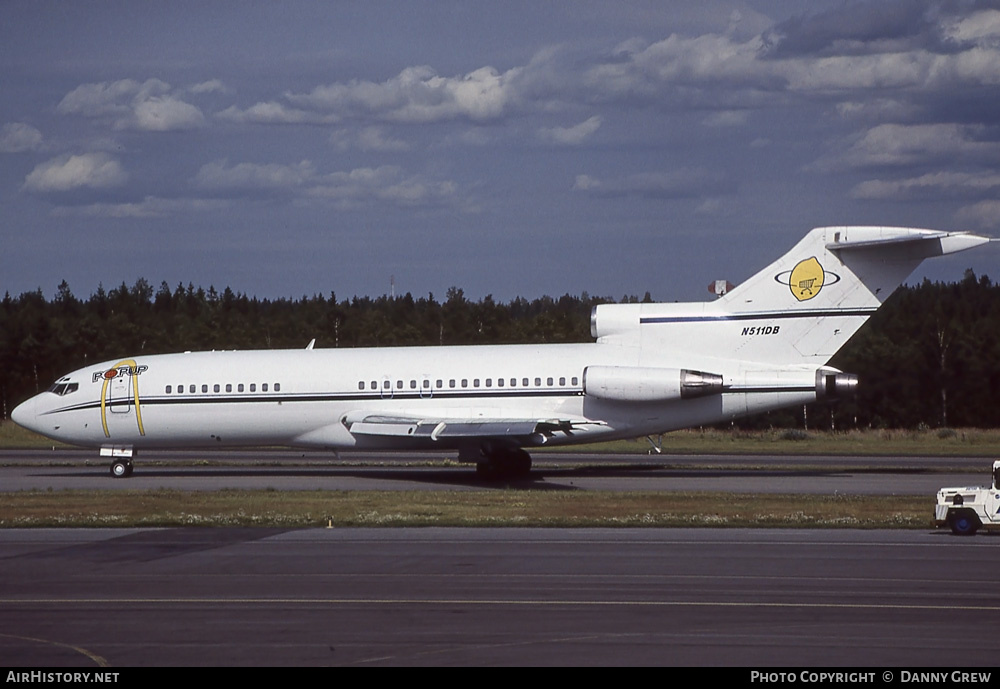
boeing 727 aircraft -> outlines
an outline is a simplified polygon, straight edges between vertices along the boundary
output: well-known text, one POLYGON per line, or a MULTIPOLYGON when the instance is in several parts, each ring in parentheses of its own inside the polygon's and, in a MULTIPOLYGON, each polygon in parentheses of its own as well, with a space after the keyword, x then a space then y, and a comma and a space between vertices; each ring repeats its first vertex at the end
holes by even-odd
POLYGON ((857 377, 825 365, 923 259, 969 249, 991 240, 974 234, 891 227, 852 226, 815 228, 780 259, 712 303, 600 304, 590 316, 594 343, 580 344, 327 349, 204 352, 127 357, 89 366, 60 378, 50 389, 20 404, 12 413, 14 422, 48 437, 76 445, 97 448, 112 461, 111 475, 125 478, 133 473, 132 454, 141 449, 276 445, 337 450, 438 449, 455 452, 487 476, 520 475, 530 471, 531 460, 526 448, 636 437, 721 421, 848 394, 857 386, 857 377))

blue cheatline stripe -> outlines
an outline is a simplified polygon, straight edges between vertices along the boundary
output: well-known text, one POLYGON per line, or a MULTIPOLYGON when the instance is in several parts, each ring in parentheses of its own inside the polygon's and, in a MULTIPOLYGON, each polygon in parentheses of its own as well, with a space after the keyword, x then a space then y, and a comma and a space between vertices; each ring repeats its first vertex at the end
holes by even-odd
MULTIPOLYGON (((418 392, 397 393, 393 396, 381 396, 378 392, 295 394, 256 396, 227 395, 223 393, 206 393, 194 396, 173 396, 141 397, 140 402, 144 405, 223 404, 310 402, 381 401, 387 402, 407 400, 457 398, 495 398, 501 396, 505 398, 527 398, 579 396, 584 394, 582 388, 562 389, 529 391, 521 390, 504 392, 500 390, 486 391, 448 392, 438 391, 433 395, 420 396, 418 392)), ((95 409, 100 407, 100 400, 88 402, 47 411, 45 415, 81 410, 95 409)))
POLYGON ((646 317, 640 318, 640 324, 677 323, 731 321, 736 321, 770 319, 781 319, 870 316, 876 311, 878 307, 869 307, 860 309, 836 310, 797 311, 791 312, 762 312, 714 315, 646 317))

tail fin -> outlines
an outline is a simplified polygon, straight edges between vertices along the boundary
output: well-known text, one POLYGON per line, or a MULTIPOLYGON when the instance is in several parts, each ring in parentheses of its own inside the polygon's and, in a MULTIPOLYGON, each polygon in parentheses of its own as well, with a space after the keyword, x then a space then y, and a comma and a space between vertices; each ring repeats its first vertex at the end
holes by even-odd
POLYGON ((822 366, 833 356, 924 259, 959 251, 987 243, 991 239, 971 234, 904 228, 855 226, 818 228, 811 231, 785 255, 713 303, 600 305, 592 313, 592 334, 602 343, 640 343, 642 362, 662 362, 665 356, 692 370, 715 371, 718 360, 737 361, 753 365, 806 368, 822 366))
POLYGON ((989 242, 988 238, 970 234, 906 228, 849 226, 817 228, 811 231, 786 254, 717 301, 713 306, 725 319, 746 325, 736 330, 740 358, 772 363, 824 364, 832 357, 924 259, 967 249, 989 242))

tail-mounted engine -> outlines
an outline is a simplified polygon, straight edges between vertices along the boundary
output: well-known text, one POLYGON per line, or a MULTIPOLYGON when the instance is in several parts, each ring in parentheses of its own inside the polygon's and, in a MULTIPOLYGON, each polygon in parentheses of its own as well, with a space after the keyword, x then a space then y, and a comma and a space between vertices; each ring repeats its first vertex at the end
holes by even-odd
POLYGON ((816 374, 816 391, 817 399, 838 399, 853 396, 857 392, 858 379, 855 374, 844 373, 829 369, 817 369, 816 374))
POLYGON ((723 379, 721 375, 692 370, 642 367, 588 366, 583 372, 583 387, 585 394, 599 399, 623 402, 659 402, 692 398, 721 393, 723 389, 723 379))

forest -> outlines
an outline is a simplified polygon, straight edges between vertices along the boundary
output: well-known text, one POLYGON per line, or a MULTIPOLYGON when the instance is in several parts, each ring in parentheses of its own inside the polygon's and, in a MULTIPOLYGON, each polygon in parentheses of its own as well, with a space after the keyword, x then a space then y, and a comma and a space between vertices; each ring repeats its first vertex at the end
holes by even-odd
MULTIPOLYGON (((86 300, 75 297, 65 280, 49 300, 40 289, 13 297, 7 293, 0 305, 0 418, 6 419, 14 405, 49 386, 58 376, 87 364, 130 355, 194 350, 302 348, 315 337, 317 347, 336 347, 591 342, 589 316, 592 306, 617 300, 585 294, 497 302, 490 296, 471 302, 458 287, 449 288, 442 302, 433 297, 394 296, 338 298, 334 293, 290 299, 260 299, 231 291, 163 283, 156 289, 142 279, 106 291, 102 286, 86 300)), ((927 282, 901 288, 830 363, 860 377, 857 398, 741 420, 743 427, 890 428, 1000 427, 1000 407, 991 396, 1000 386, 1000 286, 969 271, 956 283, 927 282)), ((644 297, 624 296, 619 302, 651 301, 648 292, 644 297)))

